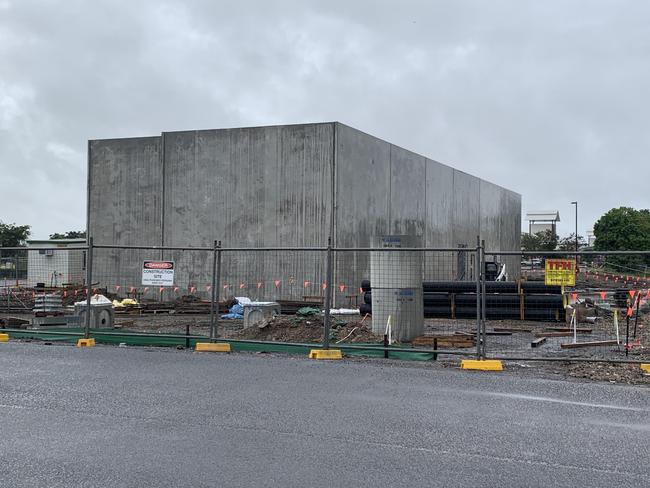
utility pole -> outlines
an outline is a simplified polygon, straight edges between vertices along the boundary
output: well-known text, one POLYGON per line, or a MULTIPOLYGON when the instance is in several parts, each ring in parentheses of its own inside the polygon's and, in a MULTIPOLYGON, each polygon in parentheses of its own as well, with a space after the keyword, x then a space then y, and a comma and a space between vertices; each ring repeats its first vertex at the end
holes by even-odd
POLYGON ((575 250, 576 254, 575 259, 576 257, 576 273, 577 271, 578 254, 579 250, 578 231, 578 201, 574 201, 570 203, 575 206, 575 250))

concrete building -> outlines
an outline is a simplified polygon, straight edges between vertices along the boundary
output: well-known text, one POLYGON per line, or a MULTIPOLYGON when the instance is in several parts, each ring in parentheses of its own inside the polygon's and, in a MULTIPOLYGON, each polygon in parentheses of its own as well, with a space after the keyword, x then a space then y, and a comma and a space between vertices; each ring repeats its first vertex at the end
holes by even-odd
MULTIPOLYGON (((330 235, 336 247, 370 247, 373 236, 389 234, 420 235, 426 247, 474 247, 479 234, 491 250, 518 250, 520 246, 521 198, 518 194, 337 122, 295 125, 172 132, 150 137, 88 141, 88 229, 96 244, 176 246, 210 246, 219 239, 224 247, 326 246, 330 235)), ((324 261, 321 253, 255 252, 224 253, 222 282, 235 292, 269 298, 323 293, 324 261)), ((178 286, 183 290, 193 287, 202 292, 210 282, 211 253, 96 250, 93 274, 105 285, 138 286, 142 260, 162 257, 175 260, 178 286)), ((369 253, 339 253, 335 270, 338 298, 359 286, 359 280, 369 276, 369 253)), ((460 258, 452 253, 426 256, 425 279, 472 279, 473 254, 460 258)), ((519 271, 518 259, 510 259, 511 277, 519 271)))
POLYGON ((27 286, 33 287, 42 282, 46 287, 54 287, 69 284, 83 285, 85 282, 86 250, 77 248, 86 246, 86 239, 76 239, 34 240, 27 240, 27 286))

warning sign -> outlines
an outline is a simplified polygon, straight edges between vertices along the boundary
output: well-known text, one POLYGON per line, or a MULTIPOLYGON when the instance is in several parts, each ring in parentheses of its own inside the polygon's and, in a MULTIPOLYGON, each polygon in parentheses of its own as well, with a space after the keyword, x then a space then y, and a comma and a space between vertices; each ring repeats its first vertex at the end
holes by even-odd
POLYGON ((165 286, 174 286, 174 261, 144 261, 142 271, 142 285, 165 286))
POLYGON ((548 285, 571 286, 575 286, 576 260, 574 259, 546 259, 545 264, 545 284, 548 285))

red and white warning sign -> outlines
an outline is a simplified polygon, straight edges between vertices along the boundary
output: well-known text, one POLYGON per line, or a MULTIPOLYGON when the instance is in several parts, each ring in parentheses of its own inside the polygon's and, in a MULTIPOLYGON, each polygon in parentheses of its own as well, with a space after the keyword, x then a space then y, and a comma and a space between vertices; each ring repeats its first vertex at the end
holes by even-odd
POLYGON ((165 286, 174 286, 174 261, 144 261, 142 271, 142 285, 165 286))

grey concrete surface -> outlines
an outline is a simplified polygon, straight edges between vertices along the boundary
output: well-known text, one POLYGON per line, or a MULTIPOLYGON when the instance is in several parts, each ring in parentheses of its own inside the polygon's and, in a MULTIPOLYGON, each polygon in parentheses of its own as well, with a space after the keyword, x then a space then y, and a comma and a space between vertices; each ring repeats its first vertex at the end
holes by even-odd
POLYGON ((20 343, 0 344, 0 408, 2 412, 2 434, 0 438, 0 485, 15 487, 182 487, 232 486, 485 487, 640 487, 650 485, 647 446, 650 418, 647 389, 621 386, 522 378, 512 374, 475 373, 427 366, 364 361, 316 362, 301 358, 248 355, 216 355, 157 349, 99 347, 88 349, 20 343))
MULTIPOLYGON (((124 245, 212 246, 216 238, 226 247, 326 246, 331 232, 335 247, 368 247, 373 236, 389 234, 408 234, 422 236, 425 247, 475 246, 477 234, 484 236, 492 250, 518 250, 522 204, 518 194, 339 123, 330 123, 173 132, 150 138, 99 140, 89 142, 89 231, 96 244, 124 245)), ((324 278, 323 256, 302 256, 279 252, 273 255, 244 252, 224 255, 223 283, 254 285, 262 281, 262 299, 299 298, 303 295, 321 295, 324 278), (292 276, 297 283, 311 282, 308 288, 286 286, 292 276), (281 280, 284 286, 276 289, 274 280, 281 280)), ((186 292, 190 286, 207 298, 211 266, 209 253, 108 251, 96 253, 94 267, 95 281, 104 286, 139 286, 142 259, 172 258, 176 263, 177 285, 186 292)), ((336 291, 335 304, 341 304, 349 290, 357 288, 361 279, 368 277, 368 254, 339 255, 333 281, 347 285, 347 291, 336 291)), ((428 268, 427 280, 456 278, 454 256, 447 256, 428 268)), ((519 270, 517 260, 512 260, 511 270, 513 275, 519 270)), ((158 292, 150 288, 148 298, 156 297, 158 292)), ((227 288, 221 295, 231 295, 227 288)))

